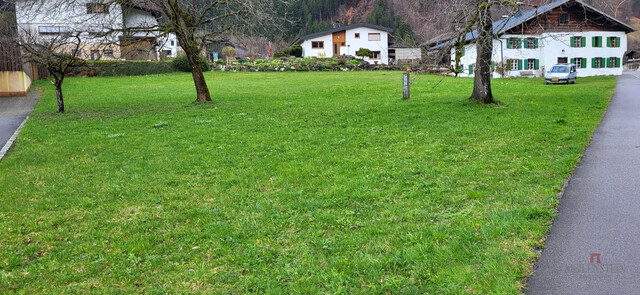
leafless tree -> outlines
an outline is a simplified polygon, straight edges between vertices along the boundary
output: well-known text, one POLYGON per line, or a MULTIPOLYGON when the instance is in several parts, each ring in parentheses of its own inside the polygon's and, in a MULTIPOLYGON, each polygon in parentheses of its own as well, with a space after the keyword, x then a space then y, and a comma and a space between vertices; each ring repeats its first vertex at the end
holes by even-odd
MULTIPOLYGON (((17 23, 10 34, 3 34, 9 38, 5 42, 10 42, 20 47, 25 62, 33 62, 44 66, 48 69, 50 82, 55 86, 58 106, 57 112, 65 112, 62 88, 65 77, 71 68, 84 62, 81 52, 82 48, 94 40, 97 32, 87 32, 88 27, 101 27, 111 25, 111 20, 107 18, 96 20, 96 15, 75 12, 86 9, 83 3, 72 0, 59 0, 55 1, 41 0, 17 0, 4 2, 4 5, 15 5, 17 23)), ((99 40, 106 40, 104 37, 99 40)))
POLYGON ((141 27, 137 30, 156 30, 166 33, 174 33, 182 49, 187 57, 196 89, 196 101, 202 102, 211 101, 211 95, 200 66, 200 57, 204 47, 209 42, 214 42, 223 39, 224 35, 230 36, 239 31, 248 34, 269 28, 274 28, 276 24, 275 17, 271 12, 274 4, 271 0, 127 0, 130 5, 141 6, 159 14, 157 27, 141 27))

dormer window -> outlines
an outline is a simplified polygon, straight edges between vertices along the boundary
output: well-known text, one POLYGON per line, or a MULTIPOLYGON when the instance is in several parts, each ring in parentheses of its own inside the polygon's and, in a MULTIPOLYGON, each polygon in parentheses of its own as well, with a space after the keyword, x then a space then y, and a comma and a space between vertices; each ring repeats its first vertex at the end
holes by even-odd
POLYGON ((87 3, 86 6, 87 10, 87 14, 106 14, 109 12, 108 9, 108 5, 100 3, 87 3))

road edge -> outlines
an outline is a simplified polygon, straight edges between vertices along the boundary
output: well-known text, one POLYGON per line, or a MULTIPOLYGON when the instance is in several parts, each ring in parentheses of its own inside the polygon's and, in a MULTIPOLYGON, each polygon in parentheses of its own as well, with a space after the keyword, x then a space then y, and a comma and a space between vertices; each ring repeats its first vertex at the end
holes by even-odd
POLYGON ((1 150, 0 148, 0 161, 3 159, 6 154, 13 144, 24 125, 29 118, 29 116, 27 116, 22 122, 9 139, 5 144, 1 150))

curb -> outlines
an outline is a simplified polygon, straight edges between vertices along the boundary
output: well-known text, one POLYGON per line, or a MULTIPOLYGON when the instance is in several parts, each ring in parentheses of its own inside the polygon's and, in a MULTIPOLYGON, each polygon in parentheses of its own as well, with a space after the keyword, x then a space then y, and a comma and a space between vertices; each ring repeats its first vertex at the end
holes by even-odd
POLYGON ((4 146, 0 151, 0 161, 1 161, 10 148, 20 132, 26 122, 29 118, 29 116, 27 116, 22 122, 9 139, 4 146))

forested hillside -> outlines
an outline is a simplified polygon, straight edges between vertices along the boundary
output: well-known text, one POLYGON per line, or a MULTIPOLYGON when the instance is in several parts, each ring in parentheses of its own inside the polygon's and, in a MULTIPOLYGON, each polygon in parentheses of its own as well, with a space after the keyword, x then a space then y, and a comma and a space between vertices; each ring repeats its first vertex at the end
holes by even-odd
MULTIPOLYGON (((298 36, 331 28, 332 24, 337 21, 347 24, 363 21, 393 28, 395 42, 409 44, 420 43, 451 30, 456 8, 463 5, 469 0, 318 0, 314 1, 302 0, 292 0, 281 5, 279 13, 288 15, 295 21, 290 23, 282 31, 281 39, 286 42, 290 42, 298 36)), ((630 24, 640 23, 640 0, 584 0, 584 2, 597 8, 630 24)), ((531 9, 538 5, 543 5, 554 0, 523 0, 523 9, 531 9)), ((495 15, 498 19, 502 14, 509 13, 509 8, 502 11, 496 11, 495 15)), ((640 40, 632 41, 634 47, 638 45, 640 40)), ((636 38, 634 33, 630 38, 636 38)))

